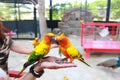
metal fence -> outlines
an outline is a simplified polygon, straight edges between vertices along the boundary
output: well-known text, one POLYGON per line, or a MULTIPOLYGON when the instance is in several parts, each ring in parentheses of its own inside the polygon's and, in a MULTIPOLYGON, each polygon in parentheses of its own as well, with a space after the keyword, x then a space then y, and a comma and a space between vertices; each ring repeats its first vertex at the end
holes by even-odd
MULTIPOLYGON (((13 35, 12 38, 19 39, 32 39, 36 37, 36 36, 39 37, 40 37, 40 33, 39 29, 40 31, 38 21, 37 22, 37 26, 34 20, 22 20, 20 21, 3 21, 2 24, 13 32, 17 33, 15 34, 17 35, 13 35)), ((57 21, 47 21, 47 27, 51 29, 52 31, 53 29, 58 27, 58 24, 59 20, 57 21)))

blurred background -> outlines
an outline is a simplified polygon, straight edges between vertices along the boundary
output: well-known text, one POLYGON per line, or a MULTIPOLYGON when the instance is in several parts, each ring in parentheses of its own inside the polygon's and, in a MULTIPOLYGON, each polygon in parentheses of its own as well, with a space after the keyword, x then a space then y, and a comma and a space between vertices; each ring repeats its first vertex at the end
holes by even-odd
MULTIPOLYGON (((43 6, 45 7, 45 15, 46 23, 48 31, 54 30, 56 28, 61 28, 64 26, 72 26, 71 30, 72 29, 75 28, 76 24, 75 26, 76 22, 78 25, 77 27, 79 28, 80 27, 79 22, 80 20, 84 20, 84 22, 94 21, 99 22, 119 22, 120 18, 120 13, 119 15, 120 9, 119 11, 120 5, 119 6, 120 0, 56 0, 43 0, 45 1, 43 6), (72 24, 70 21, 72 20, 72 24), (67 22, 68 20, 69 22, 67 22), (70 24, 72 25, 69 25, 70 24)), ((16 32, 16 35, 13 36, 13 38, 25 38, 29 39, 37 37, 40 37, 42 33, 40 33, 39 15, 40 14, 39 11, 38 7, 40 6, 38 2, 40 1, 38 0, 0 0, 0 19, 4 25, 6 27, 10 29, 11 31, 16 32)))

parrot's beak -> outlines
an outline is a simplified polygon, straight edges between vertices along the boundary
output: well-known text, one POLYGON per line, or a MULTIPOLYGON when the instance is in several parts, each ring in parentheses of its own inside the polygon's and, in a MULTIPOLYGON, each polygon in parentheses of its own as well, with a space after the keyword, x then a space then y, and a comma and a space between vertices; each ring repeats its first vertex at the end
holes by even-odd
POLYGON ((59 45, 57 41, 56 42, 55 38, 52 38, 51 41, 52 42, 58 45, 59 45))

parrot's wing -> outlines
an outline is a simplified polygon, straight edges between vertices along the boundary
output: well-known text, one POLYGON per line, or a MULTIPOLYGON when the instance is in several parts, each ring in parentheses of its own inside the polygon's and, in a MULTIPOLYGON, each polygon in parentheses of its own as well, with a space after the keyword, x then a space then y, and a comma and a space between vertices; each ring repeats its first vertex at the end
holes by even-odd
POLYGON ((71 47, 67 48, 67 51, 70 57, 71 56, 73 58, 77 58, 81 56, 82 56, 79 52, 74 46, 69 46, 71 47))
POLYGON ((28 58, 28 61, 25 63, 30 63, 31 64, 39 60, 40 59, 42 59, 49 51, 48 47, 45 46, 47 45, 38 45, 40 46, 36 46, 36 47, 32 52, 28 58))
POLYGON ((45 44, 43 44, 41 43, 40 45, 36 46, 37 47, 33 50, 35 51, 36 55, 41 55, 45 56, 49 51, 50 50, 50 46, 45 44))
POLYGON ((84 57, 83 59, 82 56, 78 50, 73 46, 70 46, 67 50, 68 54, 74 59, 77 59, 87 65, 90 66, 89 64, 84 61, 84 57))
POLYGON ((31 65, 32 64, 33 64, 39 60, 39 59, 43 58, 43 55, 36 55, 36 53, 37 52, 33 51, 28 58, 28 60, 24 63, 23 67, 24 65, 24 69, 25 68, 31 65))
MULTIPOLYGON (((36 53, 37 52, 33 51, 28 58, 28 61, 27 62, 31 61, 36 61, 43 57, 43 55, 36 55, 36 53)), ((34 63, 35 62, 33 62, 33 63, 34 63)))
POLYGON ((40 59, 42 59, 48 52, 48 47, 45 46, 47 45, 39 45, 41 46, 37 46, 32 52, 28 58, 28 59, 26 63, 27 64, 31 64, 39 60, 40 59))
POLYGON ((43 44, 36 46, 28 58, 28 59, 24 64, 22 70, 20 72, 16 77, 17 79, 17 76, 19 76, 26 68, 32 64, 33 64, 44 57, 49 51, 50 47, 44 44, 43 44))

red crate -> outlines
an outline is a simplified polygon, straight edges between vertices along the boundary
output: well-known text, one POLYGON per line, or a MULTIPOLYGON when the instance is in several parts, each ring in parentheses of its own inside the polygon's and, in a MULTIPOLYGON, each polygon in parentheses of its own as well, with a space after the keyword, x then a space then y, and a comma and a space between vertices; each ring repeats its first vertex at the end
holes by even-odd
POLYGON ((88 58, 90 57, 90 53, 93 52, 108 52, 112 53, 110 52, 116 53, 120 52, 120 43, 118 35, 119 37, 120 35, 120 23, 108 23, 92 22, 88 22, 84 23, 81 23, 80 34, 81 42, 81 46, 84 48, 85 52, 85 57, 88 58), (105 30, 107 27, 108 29, 103 35, 105 36, 102 36, 100 35, 101 31, 105 30), (105 35, 108 31, 110 33, 106 35, 105 35))

